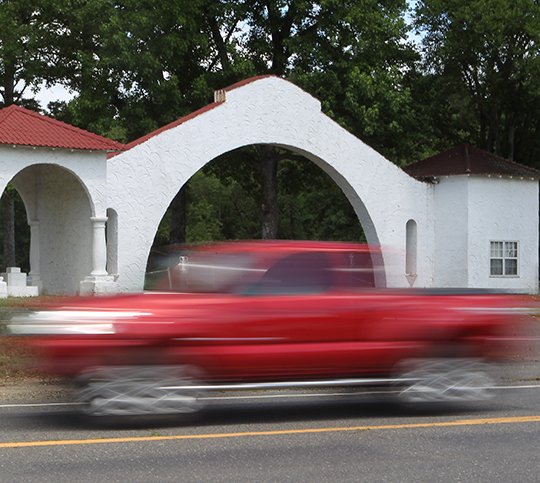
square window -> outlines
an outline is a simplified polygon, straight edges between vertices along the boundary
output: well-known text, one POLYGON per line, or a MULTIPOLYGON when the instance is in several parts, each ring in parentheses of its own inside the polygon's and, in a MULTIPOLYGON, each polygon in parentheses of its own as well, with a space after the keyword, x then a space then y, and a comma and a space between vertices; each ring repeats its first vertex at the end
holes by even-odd
POLYGON ((514 277, 518 275, 518 241, 490 241, 490 276, 510 276, 514 277))

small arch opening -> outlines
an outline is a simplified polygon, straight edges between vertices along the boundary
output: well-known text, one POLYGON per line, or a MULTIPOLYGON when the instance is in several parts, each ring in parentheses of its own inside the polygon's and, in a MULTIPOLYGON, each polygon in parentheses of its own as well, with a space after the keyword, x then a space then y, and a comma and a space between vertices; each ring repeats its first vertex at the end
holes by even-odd
POLYGON ((107 257, 106 269, 107 273, 114 276, 118 276, 118 213, 113 209, 109 207, 106 211, 107 220, 106 225, 106 235, 107 257))
POLYGON ((412 276, 417 275, 417 224, 415 220, 411 219, 406 222, 406 254, 405 267, 406 275, 410 275, 412 276))

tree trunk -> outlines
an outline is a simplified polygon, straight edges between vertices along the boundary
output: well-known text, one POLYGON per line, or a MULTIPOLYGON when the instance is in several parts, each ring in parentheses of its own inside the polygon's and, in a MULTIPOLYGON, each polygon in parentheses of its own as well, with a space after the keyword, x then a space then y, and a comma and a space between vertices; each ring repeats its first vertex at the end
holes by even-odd
POLYGON ((174 198, 171 204, 171 226, 170 237, 171 243, 185 243, 186 241, 186 186, 184 185, 174 198))
POLYGON ((221 64, 222 70, 227 70, 230 66, 230 61, 227 50, 227 47, 222 35, 220 28, 216 19, 213 15, 208 14, 208 22, 210 29, 217 51, 217 57, 221 64))
POLYGON ((279 216, 279 211, 277 191, 278 182, 277 181, 277 171, 279 158, 279 154, 276 149, 271 146, 262 146, 257 149, 259 155, 256 161, 262 177, 262 193, 261 210, 262 218, 261 235, 262 239, 274 239, 277 237, 279 216))
POLYGON ((3 230, 3 243, 4 263, 5 267, 16 266, 15 249, 15 227, 14 204, 13 193, 12 195, 7 188, 3 196, 1 207, 1 214, 3 230))
POLYGON ((508 148, 507 159, 514 161, 515 139, 515 124, 513 118, 513 116, 511 116, 511 120, 508 127, 508 133, 507 131, 508 139, 508 148))

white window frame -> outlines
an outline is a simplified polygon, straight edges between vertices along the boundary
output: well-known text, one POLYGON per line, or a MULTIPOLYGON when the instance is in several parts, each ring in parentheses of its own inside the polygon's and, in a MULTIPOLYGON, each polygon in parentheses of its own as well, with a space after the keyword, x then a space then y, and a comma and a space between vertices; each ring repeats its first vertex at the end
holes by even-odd
POLYGON ((490 277, 495 278, 515 278, 519 277, 519 256, 520 250, 519 241, 515 240, 490 240, 489 249, 489 271, 490 277), (492 260, 502 260, 502 274, 496 274, 492 273, 492 260), (508 274, 506 273, 507 269, 507 261, 514 260, 516 261, 516 273, 508 274), (493 256, 493 243, 502 243, 502 256, 493 256), (516 256, 514 257, 507 256, 507 244, 515 244, 515 250, 516 256))

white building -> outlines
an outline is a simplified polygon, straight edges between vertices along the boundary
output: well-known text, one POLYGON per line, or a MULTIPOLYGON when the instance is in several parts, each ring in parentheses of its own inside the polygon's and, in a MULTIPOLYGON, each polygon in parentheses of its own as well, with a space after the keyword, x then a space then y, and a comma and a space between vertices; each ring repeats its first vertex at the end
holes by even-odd
POLYGON ((46 293, 94 293, 142 290, 147 259, 160 221, 176 193, 203 166, 224 153, 252 144, 269 144, 288 148, 317 164, 338 184, 354 209, 370 244, 381 245, 386 274, 378 283, 392 287, 482 287, 537 292, 538 277, 538 171, 465 147, 407 167, 407 174, 322 113, 319 101, 289 82, 271 75, 248 79, 216 93, 215 102, 136 141, 125 146, 15 106, 0 111, 0 193, 11 182, 24 201, 31 230, 30 283, 39 284, 46 293))
POLYGON ((405 171, 418 179, 433 185, 433 199, 435 215, 433 285, 439 287, 484 287, 532 292, 537 292, 538 267, 538 170, 512 162, 465 144, 406 167, 405 171))

